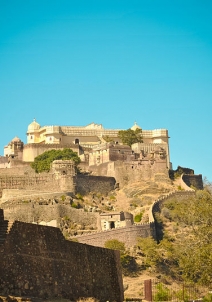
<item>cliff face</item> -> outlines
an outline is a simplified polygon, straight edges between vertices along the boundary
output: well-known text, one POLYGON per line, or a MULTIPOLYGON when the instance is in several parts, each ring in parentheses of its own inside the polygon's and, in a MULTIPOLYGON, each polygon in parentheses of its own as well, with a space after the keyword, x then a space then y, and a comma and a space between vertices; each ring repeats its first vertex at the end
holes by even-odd
MULTIPOLYGON (((0 294, 4 295, 31 296, 43 298, 60 297, 67 298, 74 301, 81 297, 94 297, 102 301, 123 301, 123 288, 119 252, 102 248, 99 248, 65 240, 60 230, 56 228, 26 223, 15 221, 12 227, 4 242, 0 246, 0 294)), ((1 219, 0 226, 0 230, 3 222, 1 219)))

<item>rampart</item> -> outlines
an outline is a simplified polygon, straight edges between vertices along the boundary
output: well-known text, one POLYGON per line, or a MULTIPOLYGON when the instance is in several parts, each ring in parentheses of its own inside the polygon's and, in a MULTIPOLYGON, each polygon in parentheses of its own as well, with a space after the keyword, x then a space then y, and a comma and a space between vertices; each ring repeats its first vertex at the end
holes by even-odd
POLYGON ((164 161, 160 166, 160 161, 155 164, 151 165, 151 163, 148 159, 143 165, 139 165, 139 163, 133 162, 122 163, 120 161, 109 163, 108 168, 108 175, 114 176, 116 180, 120 185, 120 187, 122 187, 127 184, 136 182, 142 180, 147 180, 154 179, 155 175, 159 173, 164 175, 163 179, 167 178, 166 179, 166 181, 170 181, 168 175, 168 170, 164 165, 164 161))
POLYGON ((198 189, 198 190, 202 190, 203 189, 203 185, 202 176, 201 174, 197 175, 187 174, 183 174, 182 177, 183 181, 190 187, 192 186, 198 189))
MULTIPOLYGON (((117 251, 91 246, 65 240, 60 230, 56 228, 26 223, 15 221, 4 242, 0 244, 0 294, 5 295, 27 296, 38 297, 44 300, 58 297, 67 298, 74 302, 81 297, 94 297, 102 302, 111 301, 123 302, 123 287, 119 252, 117 251)), ((0 214, 0 231, 4 222, 0 214)))
POLYGON ((107 194, 114 189, 116 181, 114 177, 97 176, 80 174, 74 176, 74 172, 72 170, 69 174, 66 168, 66 172, 67 173, 63 174, 63 166, 59 170, 60 174, 56 173, 58 171, 54 171, 54 173, 45 173, 37 174, 33 172, 31 168, 23 170, 26 172, 18 176, 18 172, 17 168, 9 169, 1 169, 2 173, 0 176, 0 199, 2 196, 6 199, 6 195, 9 197, 14 199, 16 193, 25 195, 29 195, 31 189, 33 196, 37 190, 37 195, 48 194, 56 192, 66 192, 73 193, 77 192, 83 195, 87 194, 91 192, 99 192, 103 194, 107 194), (4 193, 1 192, 5 189, 8 191, 4 193), (12 190, 21 190, 18 192, 12 191, 12 190), (8 190, 9 188, 11 191, 10 193, 8 190))
POLYGON ((114 189, 116 181, 114 177, 95 176, 87 175, 80 175, 80 174, 76 176, 75 181, 76 185, 76 189, 75 189, 77 193, 81 193, 83 195, 87 194, 91 192, 98 192, 103 194, 107 194, 114 189))
POLYGON ((35 173, 33 169, 31 168, 29 164, 22 166, 21 168, 16 166, 15 168, 14 166, 10 168, 0 168, 0 175, 2 176, 6 175, 7 176, 12 176, 33 175, 31 176, 35 175, 35 173))
POLYGON ((171 192, 165 196, 163 196, 155 201, 150 209, 150 213, 152 213, 152 216, 151 214, 149 215, 150 219, 149 220, 150 222, 154 220, 154 215, 155 213, 160 211, 162 203, 170 199, 174 199, 175 197, 178 201, 180 200, 184 200, 186 198, 190 198, 195 196, 195 191, 185 191, 181 190, 183 191, 175 191, 171 192))
POLYGON ((115 229, 111 229, 106 231, 85 235, 78 236, 74 237, 77 238, 80 243, 84 243, 89 244, 95 246, 104 247, 104 245, 107 240, 116 239, 122 242, 124 242, 126 247, 129 248, 137 244, 137 238, 140 237, 144 238, 152 236, 155 237, 155 232, 154 223, 151 223, 147 224, 134 225, 127 227, 123 227, 115 229))
POLYGON ((66 217, 70 217, 70 220, 79 224, 89 225, 92 226, 96 226, 99 214, 92 212, 86 212, 82 209, 76 209, 66 205, 58 204, 51 204, 46 205, 40 204, 39 199, 36 203, 35 201, 25 203, 25 201, 21 202, 6 202, 0 205, 4 210, 4 215, 7 220, 14 221, 16 220, 30 223, 34 222, 39 224, 42 220, 47 222, 52 220, 56 220, 59 226, 60 219, 66 217))
MULTIPOLYGON (((53 189, 58 192, 58 191, 62 192, 63 191, 61 187, 60 180, 55 178, 53 174, 44 175, 40 174, 35 175, 37 176, 30 176, 26 175, 18 176, 8 176, 6 175, 0 176, 0 198, 2 195, 2 190, 5 189, 24 189, 37 190, 37 192, 42 191, 48 192, 52 192, 53 189)), ((74 184, 72 184, 72 188, 74 188, 74 184)))

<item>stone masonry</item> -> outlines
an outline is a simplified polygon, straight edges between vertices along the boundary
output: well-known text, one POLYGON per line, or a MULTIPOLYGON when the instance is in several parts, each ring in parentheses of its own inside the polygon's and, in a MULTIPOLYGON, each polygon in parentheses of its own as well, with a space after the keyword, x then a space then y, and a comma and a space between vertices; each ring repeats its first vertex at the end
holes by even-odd
POLYGON ((155 237, 155 227, 154 223, 146 223, 148 224, 134 225, 133 225, 129 227, 122 227, 101 232, 97 233, 78 236, 76 236, 76 237, 80 243, 84 243, 89 244, 95 246, 104 247, 104 245, 107 240, 116 239, 120 241, 125 243, 126 248, 129 248, 136 245, 137 243, 137 239, 140 237, 144 238, 152 236, 155 237))
MULTIPOLYGON (((26 223, 15 221, 10 231, 6 236, 5 241, 0 243, 0 295, 7 295, 26 296, 37 297, 44 299, 49 299, 57 297, 67 298, 74 302, 81 297, 93 297, 102 302, 109 301, 123 302, 123 286, 119 252, 78 243, 65 240, 60 230, 56 228, 26 223)), ((3 222, 2 215, 0 215, 0 229, 2 228, 3 222)))

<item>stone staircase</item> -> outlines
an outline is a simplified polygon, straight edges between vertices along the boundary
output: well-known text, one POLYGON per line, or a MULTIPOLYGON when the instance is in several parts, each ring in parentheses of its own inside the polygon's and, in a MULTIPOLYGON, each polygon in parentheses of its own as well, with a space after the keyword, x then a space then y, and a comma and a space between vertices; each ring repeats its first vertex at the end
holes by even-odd
POLYGON ((0 246, 4 244, 6 237, 12 225, 12 222, 7 221, 9 220, 4 220, 4 214, 2 209, 0 209, 0 246))

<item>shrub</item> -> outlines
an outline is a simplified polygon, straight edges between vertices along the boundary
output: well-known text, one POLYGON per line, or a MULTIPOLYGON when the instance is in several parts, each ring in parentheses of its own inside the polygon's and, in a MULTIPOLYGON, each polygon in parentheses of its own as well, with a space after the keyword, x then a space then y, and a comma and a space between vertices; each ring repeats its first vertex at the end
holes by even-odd
POLYGON ((68 221, 69 219, 69 217, 68 216, 64 216, 63 219, 63 220, 68 221))
POLYGON ((164 217, 171 220, 171 215, 169 209, 165 207, 164 206, 161 212, 164 217))
POLYGON ((71 207, 76 208, 78 208, 78 204, 73 202, 71 205, 71 207))
POLYGON ((212 293, 208 293, 205 297, 204 295, 203 302, 212 302, 212 293))
POLYGON ((131 256, 128 254, 122 254, 120 258, 122 267, 123 273, 125 276, 130 275, 131 275, 137 272, 138 268, 135 258, 131 256))
POLYGON ((177 188, 179 189, 177 190, 184 190, 181 186, 180 184, 177 188))
POLYGON ((124 254, 125 252, 125 244, 122 242, 116 239, 110 239, 112 240, 107 240, 104 245, 105 248, 116 250, 119 250, 121 254, 124 254))
POLYGON ((76 198, 83 201, 84 200, 82 195, 79 193, 77 193, 76 196, 76 198))
POLYGON ((64 202, 66 198, 66 196, 64 195, 62 195, 61 198, 62 201, 64 202))
POLYGON ((134 222, 140 222, 142 218, 143 214, 143 212, 138 213, 140 214, 135 215, 134 220, 134 222))
POLYGON ((155 294, 154 301, 169 301, 170 291, 169 289, 165 287, 162 283, 159 283, 156 288, 156 292, 155 294))
POLYGON ((21 201, 26 204, 29 203, 29 202, 30 201, 26 200, 21 201))

